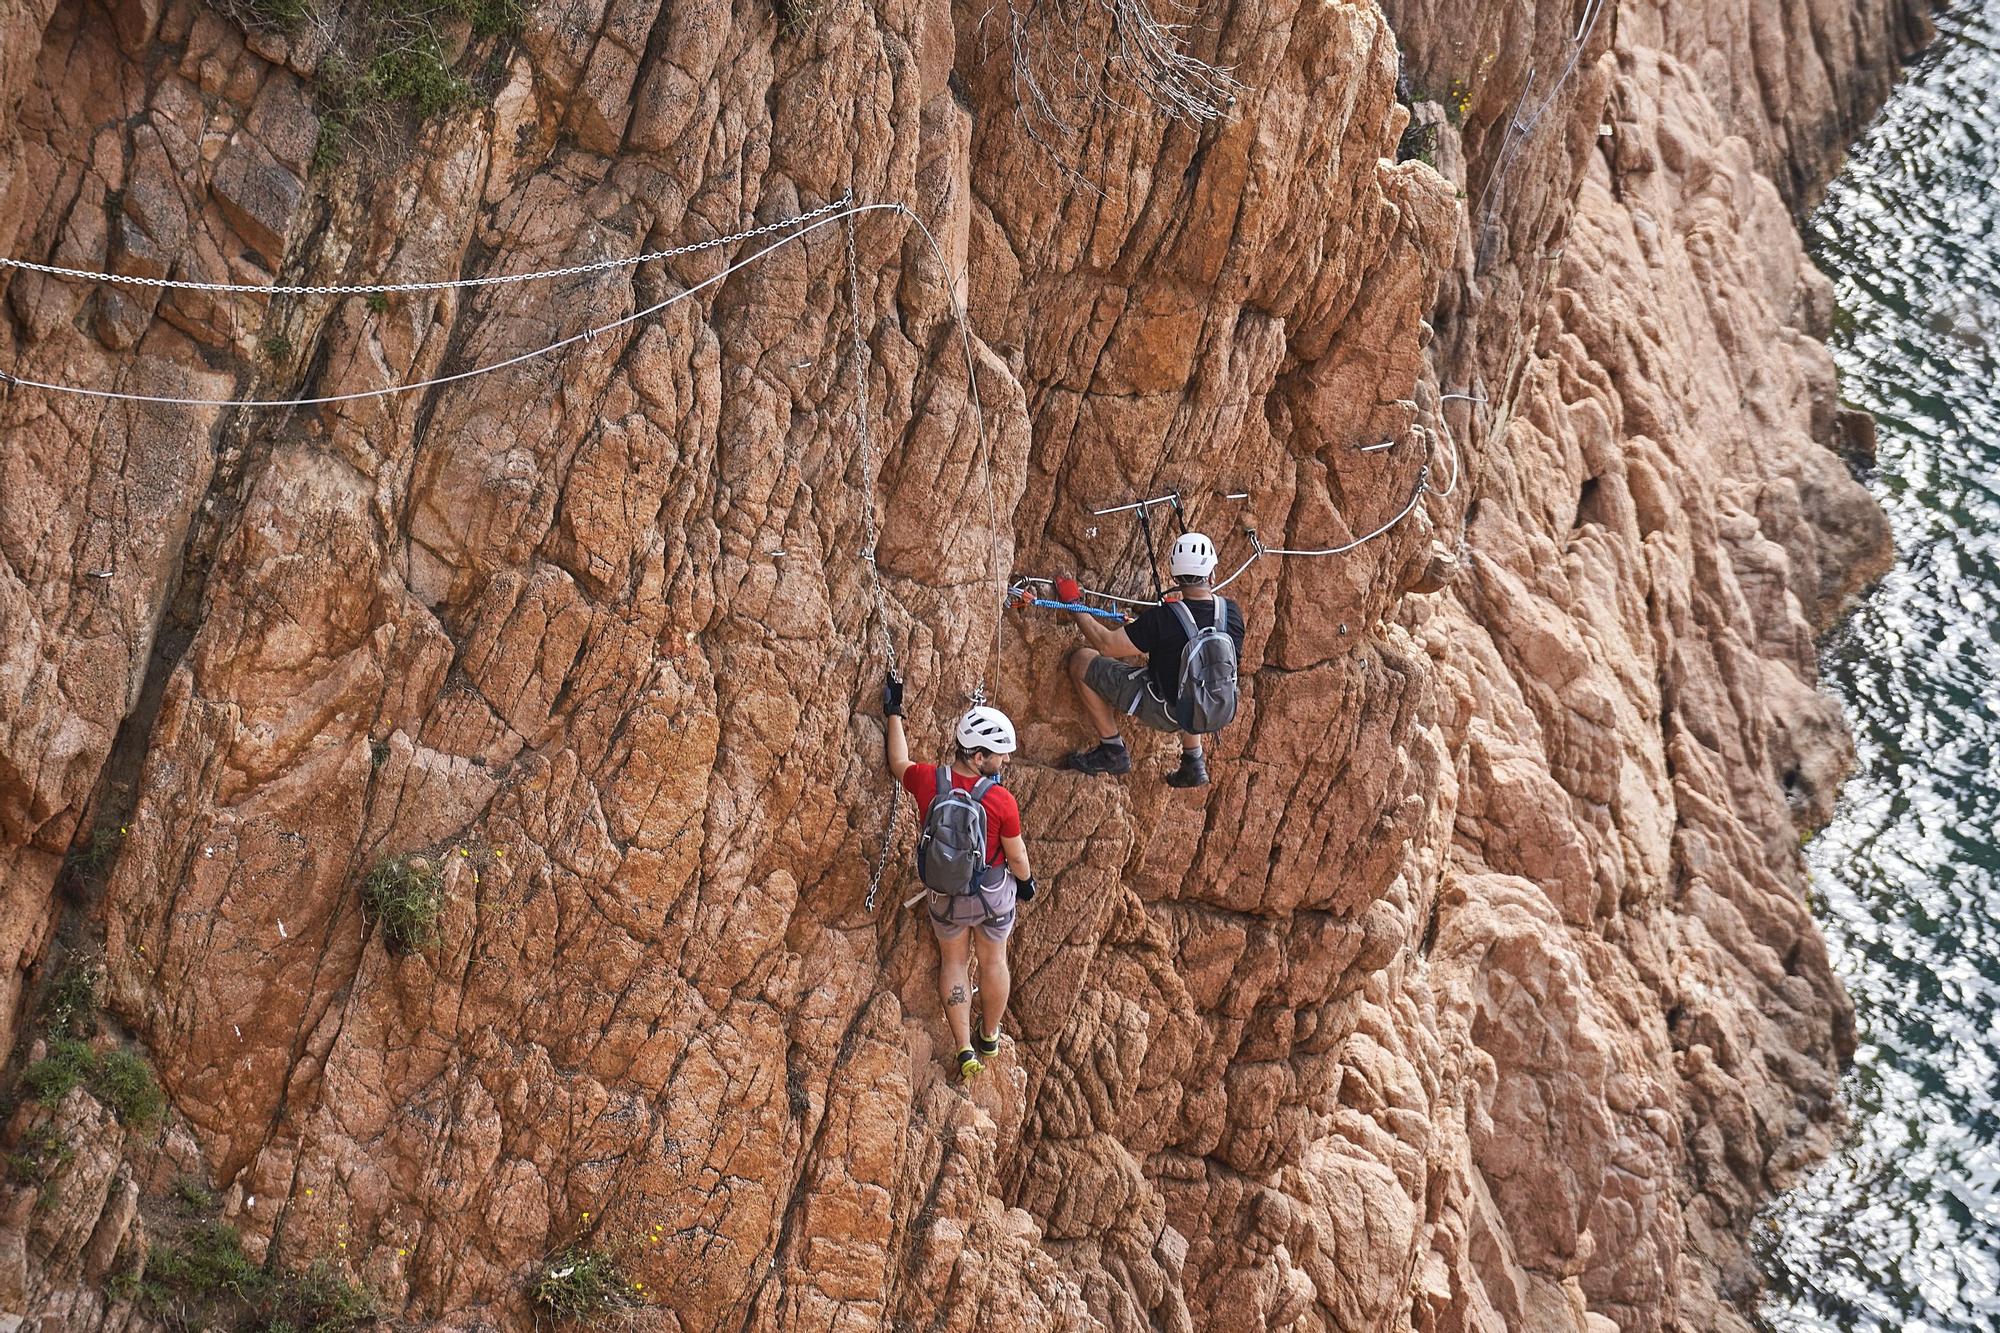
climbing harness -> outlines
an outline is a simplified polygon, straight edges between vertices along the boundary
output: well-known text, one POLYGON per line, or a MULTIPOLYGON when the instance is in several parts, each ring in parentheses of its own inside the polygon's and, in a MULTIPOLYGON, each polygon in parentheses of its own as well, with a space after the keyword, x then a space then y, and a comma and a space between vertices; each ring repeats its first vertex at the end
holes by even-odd
MULTIPOLYGON (((1090 587, 1080 587, 1083 594, 1117 605, 1144 607, 1156 606, 1162 604, 1157 600, 1126 597, 1090 587)), ((1016 586, 1053 588, 1054 580, 1033 576, 1024 576, 1016 580, 1016 586)))

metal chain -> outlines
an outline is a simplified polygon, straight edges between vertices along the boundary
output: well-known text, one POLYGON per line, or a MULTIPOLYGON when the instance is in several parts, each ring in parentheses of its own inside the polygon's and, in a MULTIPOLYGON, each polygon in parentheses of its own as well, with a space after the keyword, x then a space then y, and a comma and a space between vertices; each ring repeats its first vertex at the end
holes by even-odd
MULTIPOLYGON (((735 261, 709 277, 650 306, 528 352, 471 369, 424 380, 338 394, 280 399, 214 399, 144 394, 98 389, 8 375, 9 384, 75 396, 175 406, 208 406, 228 408, 285 409, 387 397, 464 381, 522 364, 651 317, 718 284, 739 271, 757 263, 782 246, 795 242, 850 215, 875 211, 905 211, 901 204, 862 204, 799 226, 769 245, 735 261)), ((776 225, 781 229, 803 219, 776 225)))
POLYGON ((259 295, 300 295, 333 296, 423 292, 534 281, 576 276, 688 255, 764 236, 819 219, 851 203, 845 196, 802 215, 779 220, 733 234, 663 250, 540 271, 445 280, 391 284, 312 285, 269 285, 196 282, 81 270, 0 256, 0 266, 58 277, 169 289, 259 295))
MULTIPOLYGON (((875 490, 878 469, 870 425, 867 374, 867 344, 863 328, 854 219, 850 214, 845 223, 846 257, 856 395, 856 415, 863 470, 861 502, 865 544, 859 556, 866 564, 889 673, 900 676, 877 559, 878 534, 874 517, 875 490)), ((863 908, 872 914, 892 853, 900 799, 900 784, 891 796, 880 847, 872 871, 863 908)))
POLYGON ((862 322, 854 219, 850 215, 845 222, 847 272, 853 348, 857 424, 863 468, 862 512, 865 544, 859 555, 866 564, 890 673, 900 674, 889 626, 888 614, 877 562, 878 535, 873 508, 878 466, 871 433, 867 377, 868 353, 862 322))

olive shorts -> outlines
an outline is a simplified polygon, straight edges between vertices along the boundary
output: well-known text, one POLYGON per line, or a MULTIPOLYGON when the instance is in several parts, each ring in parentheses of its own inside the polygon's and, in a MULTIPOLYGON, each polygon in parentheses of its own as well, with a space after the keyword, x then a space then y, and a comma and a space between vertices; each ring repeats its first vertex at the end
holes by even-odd
POLYGON ((1128 663, 1101 653, 1089 663, 1084 677, 1086 685, 1122 714, 1132 716, 1149 729, 1165 732, 1177 732, 1182 729, 1166 704, 1155 692, 1147 666, 1128 663))

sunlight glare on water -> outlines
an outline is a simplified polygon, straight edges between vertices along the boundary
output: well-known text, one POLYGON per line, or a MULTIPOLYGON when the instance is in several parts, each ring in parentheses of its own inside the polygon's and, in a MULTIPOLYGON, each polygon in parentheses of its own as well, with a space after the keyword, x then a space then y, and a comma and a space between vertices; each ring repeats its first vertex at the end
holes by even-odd
POLYGON ((1853 1124, 1840 1150, 1769 1211, 1759 1245, 1771 1288, 1760 1317, 1771 1330, 2000 1330, 2000 855, 1994 847, 2000 800, 2000 525, 2000 205, 2000 0, 1983 0, 1940 15, 1940 40, 1912 69, 1811 222, 1813 254, 1835 283, 1842 317, 1833 344, 1846 400, 1878 415, 1880 464, 1867 481, 1890 515, 1899 556, 1894 570, 1823 647, 1824 684, 1846 704, 1860 759, 1834 820, 1808 847, 1818 914, 1856 1006, 1861 1046, 1845 1086, 1853 1124))

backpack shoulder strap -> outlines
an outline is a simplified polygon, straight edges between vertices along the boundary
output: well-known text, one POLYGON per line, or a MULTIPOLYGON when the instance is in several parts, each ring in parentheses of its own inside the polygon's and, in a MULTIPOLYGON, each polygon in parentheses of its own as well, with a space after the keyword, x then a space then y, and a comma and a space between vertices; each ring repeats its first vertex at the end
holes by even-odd
MULTIPOLYGON (((997 775, 981 777, 969 794, 980 810, 983 818, 989 813, 984 806, 984 797, 995 788, 1001 786, 1001 777, 997 775)), ((987 851, 981 848, 981 859, 990 866, 1000 864, 1000 861, 986 861, 987 851)), ((1004 850, 1001 857, 1004 859, 1004 850)))
POLYGON ((939 799, 950 793, 954 788, 951 776, 950 765, 946 763, 941 763, 936 766, 936 787, 933 800, 939 799))
POLYGON ((1169 604, 1186 635, 1188 639, 1192 640, 1198 632, 1198 627, 1183 600, 1176 599, 1169 604))
POLYGON ((1227 634, 1228 630, 1228 619, 1229 605, 1226 598, 1219 594, 1215 594, 1213 601, 1215 610, 1214 627, 1217 631, 1227 634))

